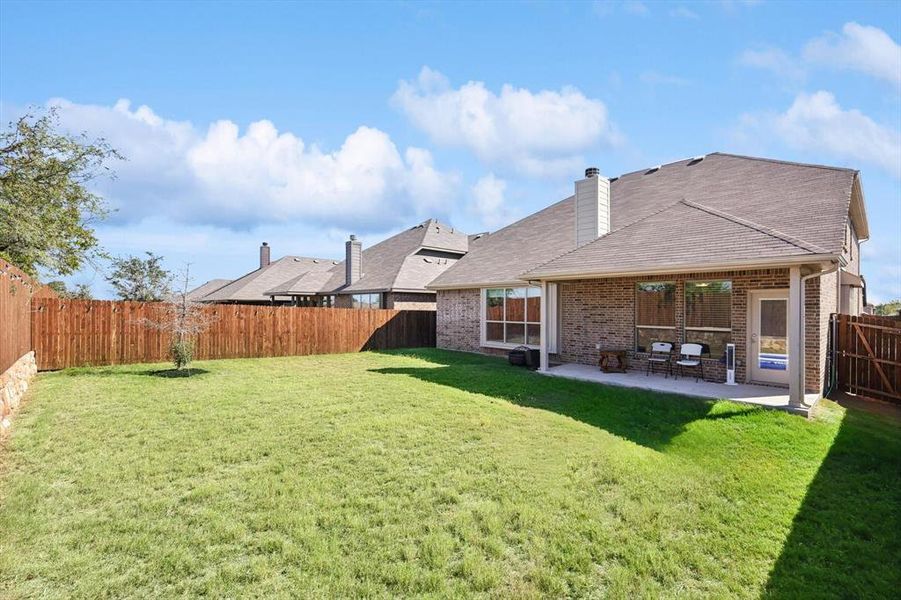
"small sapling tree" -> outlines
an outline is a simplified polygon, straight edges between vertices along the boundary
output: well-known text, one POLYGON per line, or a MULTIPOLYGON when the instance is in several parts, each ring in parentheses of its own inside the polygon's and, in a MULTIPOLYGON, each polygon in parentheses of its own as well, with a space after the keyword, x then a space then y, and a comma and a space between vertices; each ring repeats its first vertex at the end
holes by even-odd
POLYGON ((180 291, 175 292, 161 308, 160 316, 155 319, 141 319, 146 326, 159 330, 167 332, 172 336, 169 349, 170 356, 177 371, 190 374, 186 369, 193 359, 196 336, 207 330, 216 319, 205 306, 191 299, 189 295, 190 277, 190 265, 187 265, 182 272, 180 291))

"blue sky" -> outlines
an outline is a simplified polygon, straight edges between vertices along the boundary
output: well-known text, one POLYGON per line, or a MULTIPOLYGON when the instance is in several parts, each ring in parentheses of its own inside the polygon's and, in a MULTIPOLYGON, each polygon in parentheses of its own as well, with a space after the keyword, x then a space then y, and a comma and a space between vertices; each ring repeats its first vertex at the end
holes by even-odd
MULTIPOLYGON (((98 230, 103 245, 114 254, 162 253, 173 270, 190 261, 196 281, 240 275, 255 267, 259 242, 268 240, 275 256, 294 254, 340 257, 347 234, 356 233, 368 244, 434 215, 467 232, 492 229, 565 197, 585 166, 596 165, 608 176, 718 150, 858 168, 862 174, 872 233, 862 252, 872 300, 901 296, 901 3, 692 2, 299 4, 281 3, 18 3, 0 3, 0 116, 5 124, 30 105, 60 104, 64 126, 107 138, 129 158, 115 167, 119 178, 97 185, 118 212, 98 230)), ((99 296, 110 295, 102 276, 88 269, 69 279, 91 284, 99 296)))

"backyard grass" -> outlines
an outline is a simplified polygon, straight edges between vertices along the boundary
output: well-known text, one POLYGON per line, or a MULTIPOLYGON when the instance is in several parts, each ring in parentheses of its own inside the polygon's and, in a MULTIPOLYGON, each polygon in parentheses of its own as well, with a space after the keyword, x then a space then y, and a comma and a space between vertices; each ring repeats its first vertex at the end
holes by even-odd
POLYGON ((497 359, 434 350, 202 362, 190 378, 165 377, 160 364, 63 371, 40 375, 0 452, 0 597, 283 597, 476 596, 531 597, 891 597, 901 589, 899 535, 901 496, 901 423, 892 417, 845 410, 826 401, 814 420, 725 402, 717 403, 545 377, 514 368, 497 359))

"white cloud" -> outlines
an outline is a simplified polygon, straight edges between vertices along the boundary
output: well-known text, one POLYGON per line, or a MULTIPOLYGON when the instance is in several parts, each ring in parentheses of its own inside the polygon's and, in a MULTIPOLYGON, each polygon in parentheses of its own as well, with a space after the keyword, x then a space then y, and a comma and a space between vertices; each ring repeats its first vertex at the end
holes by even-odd
POLYGON ((470 204, 471 211, 476 214, 483 226, 490 228, 508 224, 512 219, 512 213, 506 205, 505 193, 507 185, 505 181, 496 177, 493 172, 480 178, 472 188, 472 200, 470 204))
POLYGON ((901 298, 901 242, 896 238, 884 238, 878 239, 871 239, 861 245, 862 268, 867 282, 867 303, 878 304, 901 298))
POLYGON ((639 0, 627 0, 623 2, 623 8, 625 11, 635 15, 644 16, 649 14, 649 10, 646 4, 639 0))
POLYGON ((597 16, 604 17, 611 15, 620 10, 629 14, 639 16, 646 16, 651 13, 646 3, 639 0, 594 0, 593 5, 594 11, 597 16))
POLYGON ((179 222, 214 224, 246 229, 260 223, 302 219, 334 225, 376 228, 424 217, 446 205, 459 184, 457 176, 437 171, 428 150, 408 147, 402 155, 387 133, 363 125, 350 134, 338 149, 327 152, 289 132, 281 132, 267 119, 253 122, 242 132, 236 123, 221 119, 203 131, 190 123, 165 119, 144 105, 133 110, 129 102, 121 99, 113 107, 77 104, 62 100, 53 100, 60 108, 61 123, 69 129, 104 137, 129 159, 115 166, 117 180, 103 184, 101 191, 119 210, 116 220, 134 220, 161 213, 179 222))
POLYGON ((581 163, 580 152, 604 143, 616 145, 621 139, 609 120, 606 106, 599 100, 589 98, 573 87, 565 87, 558 91, 543 90, 536 92, 504 84, 498 94, 486 88, 485 83, 472 81, 454 89, 442 74, 424 66, 415 82, 401 81, 391 102, 437 144, 469 148, 480 160, 490 164, 509 164, 528 175, 541 175, 581 163))
POLYGON ((698 14, 684 6, 679 6, 668 11, 671 17, 695 20, 700 18, 698 14))
POLYGON ((876 78, 883 79, 901 88, 901 47, 883 30, 876 27, 860 25, 854 22, 848 22, 843 27, 841 34, 830 32, 809 41, 805 44, 800 56, 795 56, 780 49, 772 47, 745 50, 739 57, 739 63, 747 66, 769 70, 786 79, 798 81, 805 79, 807 70, 814 66, 825 68, 856 70, 876 78))
POLYGON ((803 56, 806 61, 824 65, 829 67, 856 70, 901 86, 901 47, 882 29, 871 26, 866 26, 853 22, 848 22, 843 26, 841 34, 829 32, 807 43, 803 50, 803 56))
POLYGON ((739 56, 739 63, 746 66, 768 70, 784 78, 792 80, 803 80, 805 76, 805 70, 797 60, 778 48, 766 47, 767 48, 751 49, 746 50, 739 56))
POLYGON ((784 113, 772 114, 746 114, 741 117, 742 124, 738 132, 739 137, 748 140, 761 137, 775 137, 792 148, 814 154, 836 157, 854 164, 862 162, 877 165, 897 177, 901 177, 901 134, 895 130, 877 123, 857 109, 843 109, 837 102, 833 94, 826 91, 819 91, 813 94, 801 93, 784 113))

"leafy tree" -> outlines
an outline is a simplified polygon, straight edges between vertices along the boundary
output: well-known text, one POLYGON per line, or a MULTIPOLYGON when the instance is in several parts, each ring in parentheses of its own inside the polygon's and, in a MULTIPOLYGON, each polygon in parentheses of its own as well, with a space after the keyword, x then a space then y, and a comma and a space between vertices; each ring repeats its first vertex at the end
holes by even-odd
POLYGON ((133 256, 112 259, 111 270, 106 279, 113 287, 120 300, 152 302, 164 301, 170 294, 171 274, 162 267, 162 257, 155 255, 151 252, 146 252, 147 258, 143 259, 133 256))
POLYGON ((94 299, 89 285, 84 283, 76 284, 74 288, 68 288, 63 280, 54 280, 45 284, 52 289, 62 298, 86 300, 94 299))
POLYGON ((901 314, 901 298, 896 300, 891 301, 881 304, 875 306, 875 315, 888 316, 895 316, 901 314))
POLYGON ((58 117, 57 108, 52 108, 38 119, 29 114, 10 124, 0 135, 0 256, 15 264, 31 276, 37 276, 39 267, 62 276, 77 271, 83 263, 101 255, 91 224, 106 217, 108 209, 102 197, 88 190, 91 181, 103 174, 113 175, 106 164, 110 159, 122 159, 121 155, 102 139, 91 140, 84 134, 76 136, 57 133, 58 117))

